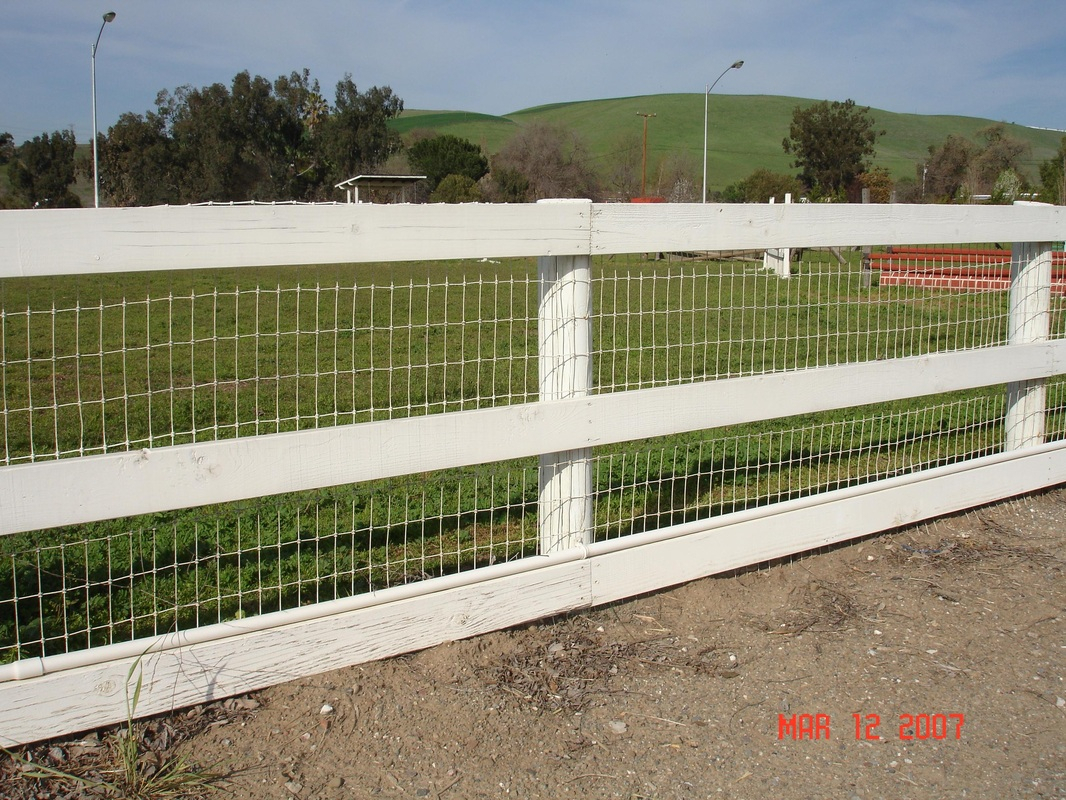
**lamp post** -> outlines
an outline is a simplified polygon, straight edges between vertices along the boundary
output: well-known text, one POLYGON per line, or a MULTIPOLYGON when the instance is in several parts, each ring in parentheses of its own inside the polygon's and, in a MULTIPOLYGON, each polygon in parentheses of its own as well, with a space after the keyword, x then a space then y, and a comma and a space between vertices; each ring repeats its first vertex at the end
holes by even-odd
POLYGON ((708 147, 708 118, 709 96, 714 87, 721 78, 731 69, 740 69, 744 64, 744 60, 738 60, 725 69, 707 88, 705 94, 704 144, 703 153, 703 175, 702 198, 703 203, 707 203, 707 169, 708 147))
POLYGON ((92 104, 92 142, 94 186, 94 206, 99 209, 99 187, 97 141, 97 113, 96 90, 96 54, 98 46, 104 27, 115 19, 116 13, 112 11, 103 14, 103 20, 96 40, 91 49, 92 104))

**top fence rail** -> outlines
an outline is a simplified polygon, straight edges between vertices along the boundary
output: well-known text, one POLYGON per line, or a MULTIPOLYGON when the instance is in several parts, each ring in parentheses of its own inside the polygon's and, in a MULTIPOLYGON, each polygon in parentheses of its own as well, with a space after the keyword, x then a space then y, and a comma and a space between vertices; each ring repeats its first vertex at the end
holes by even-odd
POLYGON ((711 251, 780 248, 981 242, 1061 241, 1066 235, 1066 208, 1049 206, 820 205, 690 204, 636 205, 567 202, 505 205, 394 205, 175 207, 85 210, 9 210, 0 215, 0 278, 181 269, 538 256, 600 255, 657 251, 711 251))

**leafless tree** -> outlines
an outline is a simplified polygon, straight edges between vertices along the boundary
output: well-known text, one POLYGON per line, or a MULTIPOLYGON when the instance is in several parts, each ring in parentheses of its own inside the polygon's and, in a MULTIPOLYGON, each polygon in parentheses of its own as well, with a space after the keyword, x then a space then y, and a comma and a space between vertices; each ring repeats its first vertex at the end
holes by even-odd
POLYGON ((524 199, 531 201, 547 198, 564 198, 585 197, 597 200, 600 193, 596 176, 590 165, 587 149, 575 132, 538 121, 522 129, 511 138, 493 161, 493 182, 501 189, 501 176, 520 176, 527 184, 527 195, 524 199))

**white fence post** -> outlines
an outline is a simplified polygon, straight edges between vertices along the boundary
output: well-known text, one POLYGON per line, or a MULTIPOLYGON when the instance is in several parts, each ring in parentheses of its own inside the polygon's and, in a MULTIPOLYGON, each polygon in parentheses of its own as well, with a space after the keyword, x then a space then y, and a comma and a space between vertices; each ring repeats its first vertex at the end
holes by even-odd
MULTIPOLYGON (((591 336, 591 258, 583 256, 539 257, 538 262, 540 293, 539 320, 539 353, 540 399, 546 401, 588 396, 592 381, 591 336)), ((539 528, 540 554, 546 554, 590 543, 593 518, 592 501, 591 451, 586 448, 541 455, 540 460, 539 528)))
MULTIPOLYGON (((764 267, 768 270, 772 271, 780 277, 786 279, 790 278, 791 272, 791 248, 769 248, 764 253, 764 267)), ((784 196, 784 204, 792 204, 792 194, 787 192, 784 196)), ((774 204, 776 199, 775 197, 771 197, 769 203, 774 204)))
MULTIPOLYGON (((1008 327, 1008 344, 1022 344, 1048 340, 1050 332, 1051 243, 1016 243, 1012 248, 1008 327)), ((1045 431, 1046 380, 1038 379, 1008 383, 1007 389, 1007 404, 1005 420, 1005 449, 1014 450, 1043 443, 1045 431)))

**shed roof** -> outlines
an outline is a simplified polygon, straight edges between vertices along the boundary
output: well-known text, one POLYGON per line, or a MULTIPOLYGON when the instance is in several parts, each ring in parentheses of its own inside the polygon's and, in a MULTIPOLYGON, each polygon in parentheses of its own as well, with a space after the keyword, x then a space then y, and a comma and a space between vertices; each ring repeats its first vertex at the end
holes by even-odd
POLYGON ((357 175, 335 185, 337 189, 348 189, 354 187, 379 188, 402 188, 421 180, 425 180, 427 176, 415 175, 357 175))
POLYGON ((399 190, 404 193, 404 200, 407 187, 413 185, 419 181, 425 180, 426 176, 412 175, 357 175, 334 185, 338 189, 345 190, 347 194, 347 202, 359 202, 359 188, 372 189, 399 190))

